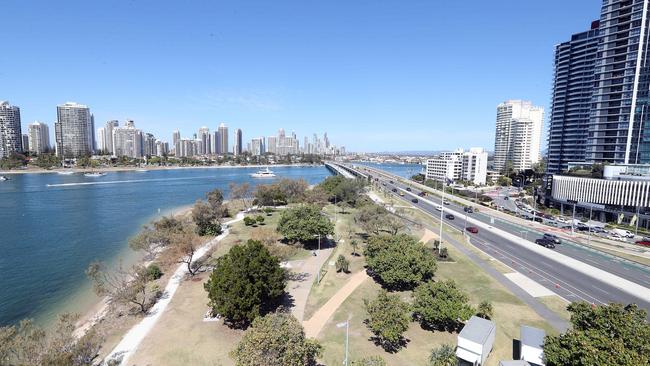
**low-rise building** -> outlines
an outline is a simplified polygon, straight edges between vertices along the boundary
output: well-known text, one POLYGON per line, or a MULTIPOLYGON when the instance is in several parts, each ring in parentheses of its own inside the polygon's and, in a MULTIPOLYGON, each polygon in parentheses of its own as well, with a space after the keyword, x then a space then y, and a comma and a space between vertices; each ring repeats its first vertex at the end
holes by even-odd
POLYGON ((468 152, 461 149, 451 152, 444 152, 426 161, 425 178, 439 181, 451 181, 455 182, 460 180, 469 181, 476 185, 482 185, 486 184, 488 154, 481 148, 471 148, 468 152))
POLYGON ((541 329, 528 326, 522 325, 520 329, 520 359, 527 362, 533 366, 544 366, 544 350, 543 352, 544 339, 546 335, 545 331, 541 329))
POLYGON ((494 322, 473 315, 467 322, 461 331, 458 336, 458 345, 456 351, 456 356, 461 360, 477 366, 481 365, 485 365, 488 356, 492 349, 494 343, 496 332, 496 326, 494 322))

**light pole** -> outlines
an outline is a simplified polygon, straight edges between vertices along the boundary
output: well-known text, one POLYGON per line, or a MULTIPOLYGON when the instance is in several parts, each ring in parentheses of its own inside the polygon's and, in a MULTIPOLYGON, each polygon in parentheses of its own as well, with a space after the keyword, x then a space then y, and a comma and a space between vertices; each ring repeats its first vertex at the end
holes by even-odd
MULTIPOLYGON (((320 233, 316 235, 314 235, 314 237, 318 237, 318 249, 317 256, 319 251, 320 253, 321 247, 321 235, 320 233)), ((320 282, 320 279, 321 269, 319 265, 317 273, 317 286, 320 282)))
POLYGON ((442 182, 441 207, 440 205, 440 220, 439 239, 440 243, 438 252, 439 254, 442 248, 443 238, 443 223, 444 203, 444 192, 445 194, 444 187, 444 182, 442 182))
POLYGON ((336 326, 339 328, 345 327, 346 329, 345 352, 345 358, 343 364, 343 365, 348 366, 349 364, 349 323, 350 319, 348 318, 349 319, 344 322, 338 323, 336 326))
POLYGON ((575 216, 576 203, 578 202, 574 203, 573 206, 571 229, 572 231, 572 237, 574 234, 575 216))

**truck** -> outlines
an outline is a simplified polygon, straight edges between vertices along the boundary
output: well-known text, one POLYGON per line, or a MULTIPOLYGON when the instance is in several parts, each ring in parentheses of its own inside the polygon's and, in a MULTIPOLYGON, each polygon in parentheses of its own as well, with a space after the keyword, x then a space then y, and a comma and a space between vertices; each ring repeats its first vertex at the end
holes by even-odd
POLYGON ((615 233, 621 236, 621 237, 632 238, 634 237, 634 234, 628 230, 615 228, 616 229, 612 229, 611 232, 615 233))

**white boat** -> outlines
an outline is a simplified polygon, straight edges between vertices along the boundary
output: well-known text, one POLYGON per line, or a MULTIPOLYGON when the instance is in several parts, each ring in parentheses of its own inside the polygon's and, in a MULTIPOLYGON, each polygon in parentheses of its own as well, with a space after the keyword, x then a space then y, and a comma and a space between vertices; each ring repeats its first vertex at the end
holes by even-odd
POLYGON ((143 169, 137 169, 136 172, 146 172, 149 170, 143 169))
POLYGON ((5 176, 0 176, 0 181, 5 181, 9 180, 9 178, 5 176))
POLYGON ((104 176, 107 173, 99 172, 88 172, 83 174, 85 175, 83 176, 88 177, 95 178, 104 176))
POLYGON ((57 173, 60 175, 72 175, 76 173, 73 171, 58 171, 57 173))
POLYGON ((276 176, 273 172, 266 167, 265 170, 260 170, 257 172, 250 175, 254 178, 271 178, 276 176))

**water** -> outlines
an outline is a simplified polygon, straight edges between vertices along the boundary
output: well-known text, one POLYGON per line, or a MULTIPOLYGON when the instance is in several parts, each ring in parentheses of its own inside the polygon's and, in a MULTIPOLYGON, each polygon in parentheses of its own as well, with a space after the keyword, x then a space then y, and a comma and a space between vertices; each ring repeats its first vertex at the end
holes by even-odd
POLYGON ((36 174, 11 175, 11 180, 0 183, 0 325, 12 324, 24 318, 33 318, 40 323, 47 324, 62 311, 84 312, 95 300, 84 272, 90 262, 97 260, 115 263, 122 260, 128 263, 133 261, 134 255, 128 248, 127 239, 138 231, 141 226, 156 217, 178 207, 192 204, 214 188, 222 189, 227 198, 228 184, 248 182, 253 186, 260 183, 268 183, 281 178, 303 178, 310 184, 318 183, 331 173, 324 167, 275 167, 276 179, 254 179, 248 176, 258 168, 185 169, 142 172, 110 172, 99 178, 89 178, 82 175, 36 174))
POLYGON ((423 165, 415 164, 384 163, 360 162, 354 162, 354 164, 363 165, 383 170, 388 172, 405 178, 409 178, 414 175, 421 173, 424 167, 423 165))

